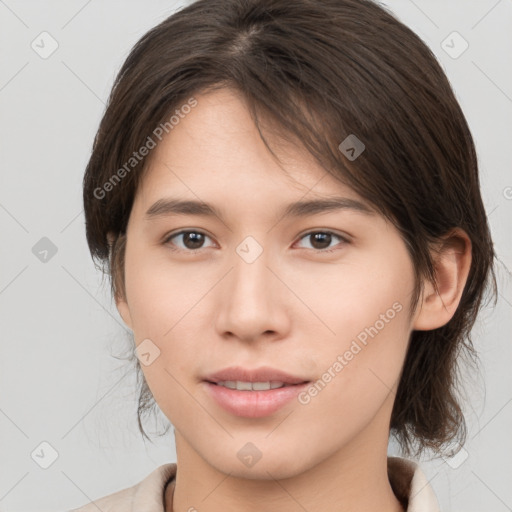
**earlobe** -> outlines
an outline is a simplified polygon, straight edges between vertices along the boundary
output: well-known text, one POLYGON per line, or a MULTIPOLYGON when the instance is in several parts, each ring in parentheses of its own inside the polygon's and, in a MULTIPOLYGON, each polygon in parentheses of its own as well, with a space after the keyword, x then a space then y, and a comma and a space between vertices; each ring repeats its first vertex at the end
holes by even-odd
POLYGON ((415 319, 412 326, 413 330, 432 330, 447 324, 453 316, 459 304, 468 276, 471 265, 471 241, 465 232, 458 227, 442 239, 437 248, 432 254, 436 273, 437 290, 432 282, 424 282, 424 289, 415 319))

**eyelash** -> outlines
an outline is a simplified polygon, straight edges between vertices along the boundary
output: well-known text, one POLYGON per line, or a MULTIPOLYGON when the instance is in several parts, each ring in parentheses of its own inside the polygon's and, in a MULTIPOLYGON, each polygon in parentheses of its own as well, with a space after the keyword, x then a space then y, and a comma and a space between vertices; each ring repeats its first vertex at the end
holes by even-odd
MULTIPOLYGON (((195 249, 197 250, 189 249, 184 249, 172 247, 170 245, 170 240, 180 235, 191 233, 198 233, 210 238, 208 235, 200 230, 194 230, 183 230, 176 233, 172 233, 163 240, 163 244, 169 246, 170 250, 178 252, 193 253, 197 253, 206 248, 195 249)), ((314 230, 306 233, 300 236, 299 240, 303 240, 302 239, 313 234, 325 234, 332 235, 340 239, 342 243, 347 244, 351 242, 348 239, 332 231, 326 230, 314 230)), ((321 250, 311 249, 315 252, 320 253, 331 253, 339 249, 334 248, 332 249, 325 249, 321 250)))

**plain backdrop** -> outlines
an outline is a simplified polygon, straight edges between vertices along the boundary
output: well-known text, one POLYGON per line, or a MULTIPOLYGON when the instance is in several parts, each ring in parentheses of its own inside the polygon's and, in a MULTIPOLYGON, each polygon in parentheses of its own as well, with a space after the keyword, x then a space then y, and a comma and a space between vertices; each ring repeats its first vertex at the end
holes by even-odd
MULTIPOLYGON (((132 46, 144 33, 184 4, 172 1, 54 0, 0 0, 0 252, 0 510, 15 512, 67 510, 139 482, 161 463, 176 461, 172 430, 152 443, 143 442, 137 430, 135 380, 130 366, 119 357, 130 349, 127 333, 110 297, 108 282, 94 266, 86 246, 81 185, 84 170, 113 79, 132 46)), ((481 186, 498 256, 497 272, 500 289, 497 307, 486 307, 474 330, 475 344, 480 354, 481 372, 464 375, 469 401, 465 409, 469 427, 468 442, 456 458, 424 460, 421 464, 437 495, 443 512, 503 512, 512 510, 512 345, 509 340, 512 326, 512 152, 512 2, 508 0, 390 0, 384 3, 431 47, 449 77, 472 130, 480 162, 481 186)), ((158 422, 147 422, 148 431, 162 431, 168 420, 159 412, 158 422)), ((397 451, 391 442, 390 455, 397 451)))

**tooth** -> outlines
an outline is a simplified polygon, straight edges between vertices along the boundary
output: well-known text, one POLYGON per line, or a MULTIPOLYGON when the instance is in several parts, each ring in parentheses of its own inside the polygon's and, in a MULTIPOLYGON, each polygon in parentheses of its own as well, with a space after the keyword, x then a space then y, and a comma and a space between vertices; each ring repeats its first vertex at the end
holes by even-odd
POLYGON ((255 382, 233 381, 218 381, 217 384, 224 387, 235 390, 252 391, 252 390, 259 391, 264 390, 275 389, 287 386, 287 384, 278 381, 270 382, 255 382))
POLYGON ((271 388, 271 384, 268 382, 253 382, 252 385, 252 389, 255 390, 268 390, 271 388))

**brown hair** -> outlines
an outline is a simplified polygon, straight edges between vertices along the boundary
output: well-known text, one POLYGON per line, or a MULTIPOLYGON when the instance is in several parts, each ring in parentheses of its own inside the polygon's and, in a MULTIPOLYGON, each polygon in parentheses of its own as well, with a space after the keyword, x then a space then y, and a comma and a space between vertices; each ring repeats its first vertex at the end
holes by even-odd
MULTIPOLYGON (((144 35, 131 51, 117 76, 95 140, 83 183, 87 241, 93 258, 102 262, 111 278, 112 293, 124 297, 124 256, 126 228, 136 191, 150 160, 143 158, 129 170, 126 165, 135 150, 143 146, 178 107, 205 91, 228 86, 242 93, 267 149, 273 152, 261 132, 259 118, 272 121, 282 134, 300 142, 330 174, 365 198, 400 231, 415 267, 415 287, 410 308, 415 308, 421 293, 421 276, 435 282, 435 268, 428 249, 455 226, 464 229, 472 243, 472 264, 458 309, 446 325, 431 331, 413 331, 396 396, 390 426, 404 453, 418 455, 427 447, 442 453, 443 445, 457 439, 463 445, 467 430, 458 397, 458 362, 464 354, 477 358, 469 335, 489 283, 496 297, 493 245, 479 187, 477 158, 470 130, 448 80, 432 52, 415 33, 378 4, 368 0, 199 0, 181 9, 144 35), (366 145, 363 153, 353 161, 338 148, 341 142, 352 133, 366 145), (107 234, 113 235, 111 248, 107 234), (113 175, 124 166, 124 172, 113 175)), ((156 404, 142 376, 138 412, 139 428, 145 437, 140 417, 156 404)))

